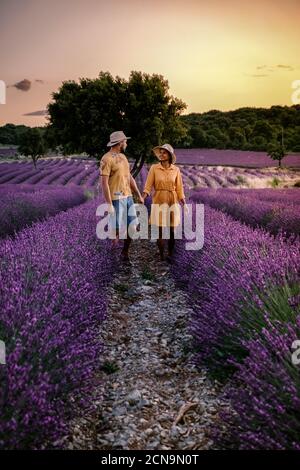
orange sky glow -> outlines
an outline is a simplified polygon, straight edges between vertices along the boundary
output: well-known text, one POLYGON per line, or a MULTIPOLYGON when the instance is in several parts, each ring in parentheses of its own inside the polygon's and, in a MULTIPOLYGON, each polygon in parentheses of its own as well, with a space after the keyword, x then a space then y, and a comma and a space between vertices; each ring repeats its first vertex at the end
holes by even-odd
POLYGON ((230 110, 245 106, 268 107, 275 105, 292 105, 292 82, 300 79, 300 30, 299 26, 300 8, 299 0, 227 0, 159 0, 0 0, 0 79, 6 83, 6 103, 0 105, 0 126, 8 123, 32 125, 45 125, 47 121, 43 113, 51 98, 51 93, 57 90, 64 80, 77 80, 81 77, 96 78, 100 71, 108 71, 113 75, 128 79, 130 72, 136 70, 151 74, 158 73, 168 80, 171 94, 183 100, 187 105, 186 113, 207 111, 211 109, 230 110))

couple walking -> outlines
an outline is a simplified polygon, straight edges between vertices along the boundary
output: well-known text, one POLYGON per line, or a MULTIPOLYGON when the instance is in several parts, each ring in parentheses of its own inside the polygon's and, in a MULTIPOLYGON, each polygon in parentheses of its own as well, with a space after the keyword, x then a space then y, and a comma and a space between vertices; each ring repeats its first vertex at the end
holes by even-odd
MULTIPOLYGON (((175 165, 176 157, 172 146, 168 144, 157 146, 152 149, 160 163, 151 165, 142 194, 140 192, 135 181, 130 172, 129 163, 124 153, 127 146, 127 140, 132 137, 126 137, 123 131, 115 131, 110 136, 110 140, 107 145, 111 149, 103 155, 100 164, 100 173, 102 190, 105 200, 110 205, 110 221, 116 228, 116 236, 112 243, 117 244, 119 240, 120 220, 125 220, 126 231, 130 223, 138 224, 134 206, 128 215, 129 208, 134 205, 132 193, 136 193, 139 203, 144 204, 146 198, 154 188, 149 223, 158 226, 158 236, 157 243, 161 260, 165 260, 164 249, 163 227, 168 224, 170 231, 170 236, 168 240, 168 250, 167 261, 171 261, 175 243, 174 232, 174 227, 180 223, 180 214, 179 201, 187 208, 180 169, 175 165), (169 218, 164 217, 160 208, 162 204, 176 209, 169 212, 169 218)), ((127 231, 127 237, 124 240, 124 244, 121 254, 121 259, 129 264, 129 250, 131 239, 127 231)))

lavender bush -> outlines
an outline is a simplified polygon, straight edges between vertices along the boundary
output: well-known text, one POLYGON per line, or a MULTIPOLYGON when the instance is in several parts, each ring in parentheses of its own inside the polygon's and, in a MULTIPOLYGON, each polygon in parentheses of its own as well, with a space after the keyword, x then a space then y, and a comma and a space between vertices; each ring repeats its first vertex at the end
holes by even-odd
POLYGON ((1 193, 0 212, 0 237, 12 235, 21 229, 37 221, 82 203, 86 200, 86 196, 82 188, 76 187, 63 188, 47 190, 40 190, 32 192, 8 192, 5 194, 1 193))
POLYGON ((230 375, 232 380, 227 396, 235 413, 223 416, 224 421, 228 423, 229 441, 242 448, 299 448, 299 413, 300 393, 298 371, 291 363, 291 345, 299 331, 300 267, 300 238, 286 240, 282 235, 275 238, 265 231, 248 227, 221 212, 205 206, 205 238, 203 250, 197 252, 184 250, 184 241, 177 242, 175 262, 172 266, 172 272, 177 282, 187 290, 194 309, 190 327, 194 340, 195 353, 194 358, 195 362, 206 366, 219 377, 226 378, 230 375), (285 353, 279 344, 284 332, 285 353))
POLYGON ((179 283, 188 289, 194 308, 194 315, 191 328, 198 350, 198 360, 209 364, 212 369, 225 372, 231 356, 243 358, 245 352, 240 339, 251 335, 254 330, 260 330, 265 325, 263 313, 266 313, 280 319, 291 318, 293 311, 288 303, 288 298, 294 290, 300 289, 298 284, 300 260, 300 240, 287 242, 283 237, 275 238, 261 230, 254 230, 224 214, 205 206, 205 235, 204 248, 198 252, 184 250, 184 242, 177 243, 177 256, 171 270, 179 283))
POLYGON ((191 196, 191 200, 208 204, 212 207, 223 211, 229 214, 235 218, 253 227, 263 227, 273 234, 283 231, 288 235, 300 234, 300 192, 295 188, 288 190, 280 189, 272 190, 268 189, 264 190, 246 190, 242 189, 238 190, 220 189, 216 191, 208 189, 201 189, 193 192, 191 196))
POLYGON ((283 323, 279 322, 273 324, 266 319, 267 326, 256 336, 252 339, 243 343, 249 353, 243 364, 235 364, 237 368, 233 381, 227 386, 226 395, 230 401, 234 414, 224 413, 222 417, 227 426, 227 434, 226 441, 232 446, 234 442, 240 449, 261 450, 300 450, 300 385, 299 366, 291 364, 291 343, 300 338, 300 307, 298 303, 298 314, 294 322, 283 323))
POLYGON ((108 241, 98 240, 95 233, 96 221, 95 211, 98 201, 92 200, 21 231, 14 240, 6 239, 0 243, 1 268, 0 273, 0 339, 5 341, 7 354, 6 365, 0 366, 0 415, 0 448, 11 449, 27 448, 34 449, 44 447, 46 441, 49 448, 67 429, 68 420, 80 409, 85 410, 91 406, 96 381, 95 374, 101 360, 102 346, 98 338, 99 330, 106 314, 106 288, 114 271, 115 255, 109 251, 108 241))

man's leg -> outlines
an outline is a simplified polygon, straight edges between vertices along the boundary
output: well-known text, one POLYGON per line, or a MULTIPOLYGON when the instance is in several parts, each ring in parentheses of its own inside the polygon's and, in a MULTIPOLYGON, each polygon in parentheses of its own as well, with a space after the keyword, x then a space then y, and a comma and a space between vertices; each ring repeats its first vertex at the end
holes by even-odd
POLYGON ((132 197, 128 197, 125 204, 124 205, 124 214, 123 221, 127 228, 126 229, 126 236, 121 254, 122 258, 127 261, 129 260, 129 248, 132 240, 128 232, 128 227, 132 222, 132 221, 136 219, 136 215, 135 210, 130 209, 132 212, 129 216, 128 212, 130 208, 134 203, 133 199, 132 197))
POLYGON ((119 231, 120 230, 116 229, 116 236, 113 240, 112 238, 112 244, 115 248, 118 244, 119 242, 119 231))
POLYGON ((123 257, 129 258, 129 248, 132 240, 131 239, 127 231, 127 238, 124 239, 124 243, 123 248, 121 252, 123 257))
POLYGON ((118 220, 119 216, 119 204, 117 200, 112 200, 112 204, 114 208, 114 213, 110 214, 110 218, 109 223, 114 234, 114 238, 111 239, 111 243, 113 247, 117 247, 117 246, 119 242, 119 224, 118 220))

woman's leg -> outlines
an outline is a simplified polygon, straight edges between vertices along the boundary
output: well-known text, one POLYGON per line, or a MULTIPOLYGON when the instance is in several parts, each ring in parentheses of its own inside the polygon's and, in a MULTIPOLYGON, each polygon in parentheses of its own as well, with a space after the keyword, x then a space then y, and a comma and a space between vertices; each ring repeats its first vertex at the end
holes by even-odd
POLYGON ((157 243, 159 250, 160 255, 160 259, 163 261, 165 259, 164 254, 164 239, 162 237, 162 228, 160 225, 159 230, 159 238, 157 239, 157 243))
POLYGON ((173 254, 175 243, 174 231, 174 227, 172 226, 170 226, 170 237, 168 241, 168 256, 172 256, 173 254))

